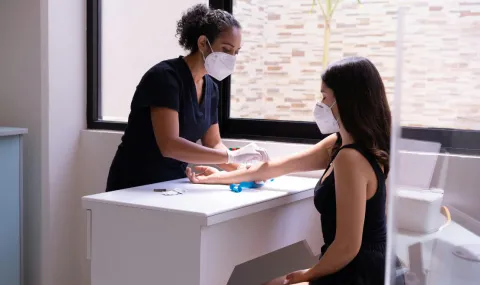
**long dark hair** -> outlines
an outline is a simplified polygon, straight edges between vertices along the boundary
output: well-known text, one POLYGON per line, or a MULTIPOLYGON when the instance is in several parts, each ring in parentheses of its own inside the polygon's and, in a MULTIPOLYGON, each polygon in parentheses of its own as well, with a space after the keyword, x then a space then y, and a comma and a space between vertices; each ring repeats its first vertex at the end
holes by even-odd
MULTIPOLYGON (((323 83, 333 90, 339 112, 340 119, 345 129, 353 138, 356 143, 373 154, 379 163, 383 165, 385 175, 388 175, 389 169, 390 138, 391 128, 391 114, 386 95, 384 84, 378 71, 372 62, 365 58, 361 57, 349 57, 334 63, 328 67, 322 76, 323 83)), ((335 145, 332 153, 335 153, 341 145, 340 138, 335 145)))

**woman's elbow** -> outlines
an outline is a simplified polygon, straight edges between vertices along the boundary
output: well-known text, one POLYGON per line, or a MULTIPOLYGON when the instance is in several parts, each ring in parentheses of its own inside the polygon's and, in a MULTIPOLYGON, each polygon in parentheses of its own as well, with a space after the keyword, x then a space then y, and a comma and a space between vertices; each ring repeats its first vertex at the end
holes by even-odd
POLYGON ((345 251, 347 252, 347 256, 353 260, 358 254, 360 250, 361 246, 359 245, 357 246, 351 246, 345 251))
POLYGON ((166 140, 161 142, 157 141, 157 144, 160 151, 163 157, 165 157, 175 159, 177 155, 177 153, 175 145, 173 138, 172 140, 166 140))
POLYGON ((358 254, 360 250, 361 246, 361 242, 355 242, 349 241, 351 242, 339 242, 337 245, 339 249, 343 254, 348 261, 349 262, 355 258, 358 254))

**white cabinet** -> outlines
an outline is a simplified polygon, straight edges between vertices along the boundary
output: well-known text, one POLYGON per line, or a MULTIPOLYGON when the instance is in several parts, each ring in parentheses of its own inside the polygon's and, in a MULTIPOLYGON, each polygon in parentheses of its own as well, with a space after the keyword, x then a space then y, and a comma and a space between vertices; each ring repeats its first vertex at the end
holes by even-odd
POLYGON ((22 257, 22 194, 23 180, 22 145, 22 137, 27 131, 23 129, 0 127, 0 192, 1 196, 0 203, 0 284, 17 285, 21 285, 22 257))
MULTIPOLYGON (((286 176, 277 179, 261 190, 245 190, 240 193, 231 192, 227 186, 219 185, 194 185, 185 180, 179 180, 83 197, 83 207, 87 210, 88 228, 87 256, 91 259, 91 277, 92 285, 123 285, 180 284, 217 285, 234 284, 230 277, 236 266, 294 244, 300 244, 302 249, 308 252, 309 260, 293 260, 287 256, 274 261, 267 267, 284 268, 301 268, 310 265, 318 254, 323 243, 320 227, 320 217, 313 204, 313 188, 318 180, 314 179, 286 176), (183 195, 166 196, 152 190, 161 188, 169 189, 178 188, 186 191, 183 195)), ((256 268, 264 271, 269 268, 256 268)))

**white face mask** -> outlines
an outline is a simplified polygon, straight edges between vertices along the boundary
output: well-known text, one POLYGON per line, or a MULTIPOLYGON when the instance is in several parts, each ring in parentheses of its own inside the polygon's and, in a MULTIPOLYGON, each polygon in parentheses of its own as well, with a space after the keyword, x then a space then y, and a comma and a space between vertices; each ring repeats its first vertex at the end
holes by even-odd
POLYGON ((322 134, 329 134, 339 132, 340 129, 337 121, 335 118, 331 109, 337 102, 334 102, 331 107, 323 103, 317 103, 314 110, 313 114, 315 119, 315 121, 322 134))
POLYGON ((232 55, 226 53, 220 52, 214 52, 207 38, 207 43, 212 51, 206 58, 203 54, 205 63, 205 68, 208 74, 219 81, 221 81, 233 73, 236 61, 236 57, 232 55))

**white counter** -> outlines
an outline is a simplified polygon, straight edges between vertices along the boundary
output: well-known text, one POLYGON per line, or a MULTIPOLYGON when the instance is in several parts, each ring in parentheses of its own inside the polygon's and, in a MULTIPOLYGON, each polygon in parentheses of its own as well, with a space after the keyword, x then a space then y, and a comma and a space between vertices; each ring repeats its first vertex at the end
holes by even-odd
MULTIPOLYGON (((192 185, 184 179, 83 197, 83 204, 88 216, 88 255, 91 259, 92 285, 173 284, 225 285, 237 265, 298 243, 303 243, 303 249, 313 258, 319 254, 323 243, 320 227, 320 217, 313 204, 313 189, 318 180, 314 179, 288 176, 278 178, 266 185, 262 189, 252 190, 247 189, 239 193, 233 193, 226 185, 192 185), (166 196, 152 190, 181 188, 186 193, 173 196, 166 196), (181 268, 181 274, 173 274, 181 268)), ((295 268, 305 266, 305 261, 288 260, 278 260, 280 268, 282 263, 295 268)))

